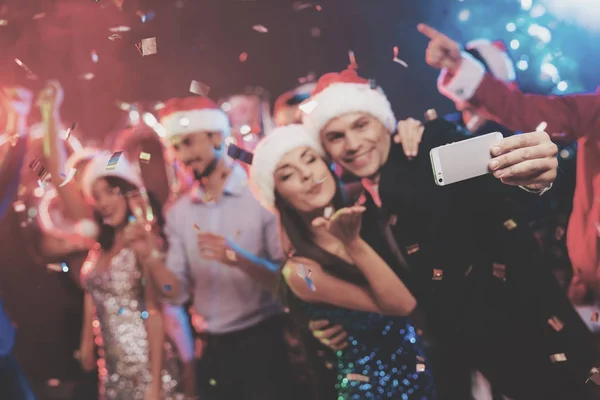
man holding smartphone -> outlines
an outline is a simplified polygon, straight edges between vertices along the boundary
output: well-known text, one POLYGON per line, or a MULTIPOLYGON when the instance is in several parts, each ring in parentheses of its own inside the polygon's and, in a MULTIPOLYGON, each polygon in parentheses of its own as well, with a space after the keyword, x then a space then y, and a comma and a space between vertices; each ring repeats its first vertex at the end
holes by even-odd
POLYGON ((314 109, 304 117, 305 125, 336 163, 363 180, 364 185, 382 211, 382 229, 388 232, 387 249, 368 230, 373 224, 365 224, 364 237, 392 265, 405 265, 396 270, 417 298, 427 318, 427 327, 434 340, 433 366, 442 399, 471 399, 470 372, 476 369, 482 371, 492 384, 514 400, 588 398, 587 373, 593 365, 594 351, 589 334, 549 272, 539 263, 537 247, 532 235, 504 203, 505 194, 511 194, 512 186, 521 186, 527 190, 541 192, 556 179, 556 147, 545 132, 533 132, 501 140, 491 150, 490 169, 495 173, 445 187, 438 187, 432 178, 429 151, 438 146, 465 139, 457 126, 441 119, 426 123, 418 153, 410 158, 391 139, 397 125, 390 104, 383 92, 358 76, 353 69, 321 76, 313 95, 314 109))
POLYGON ((462 52, 458 43, 434 29, 424 24, 420 24, 418 30, 430 39, 426 54, 426 60, 429 65, 442 70, 438 81, 440 92, 453 100, 467 103, 472 107, 492 119, 513 129, 529 129, 541 123, 547 124, 547 129, 556 141, 567 141, 578 140, 576 185, 571 216, 568 224, 567 245, 575 276, 573 280, 585 282, 588 287, 597 291, 599 280, 598 267, 600 263, 600 176, 600 120, 598 111, 600 104, 600 97, 597 92, 560 96, 547 96, 521 93, 516 87, 507 85, 486 72, 483 64, 466 52, 462 52))

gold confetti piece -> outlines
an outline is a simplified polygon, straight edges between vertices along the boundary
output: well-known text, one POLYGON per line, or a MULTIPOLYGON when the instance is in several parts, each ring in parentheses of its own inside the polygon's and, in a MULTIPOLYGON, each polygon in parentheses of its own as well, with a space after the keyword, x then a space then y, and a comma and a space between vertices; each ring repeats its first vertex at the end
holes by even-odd
POLYGON ((346 379, 349 380, 354 381, 369 382, 370 380, 370 378, 369 377, 364 375, 350 373, 346 375, 346 379))
POLYGON ((268 33, 268 29, 265 26, 261 25, 255 25, 251 28, 254 30, 260 33, 268 33))
POLYGON ((493 263, 493 275, 498 278, 501 279, 506 280, 506 266, 502 264, 497 263, 493 263))
POLYGON ((124 111, 128 111, 131 110, 131 105, 132 104, 121 101, 116 101, 115 103, 117 107, 124 111))
POLYGON ((411 255, 419 251, 420 249, 420 247, 418 243, 416 244, 412 244, 414 245, 407 246, 406 250, 408 255, 411 255))
POLYGON ((234 251, 230 249, 226 249, 225 254, 227 259, 231 262, 237 262, 238 258, 237 257, 237 253, 234 251))
POLYGON ((317 102, 313 100, 309 100, 309 101, 304 102, 297 107, 303 112, 303 113, 307 115, 311 113, 316 107, 317 106, 317 102))
POLYGON ((142 162, 147 163, 145 164, 149 163, 149 162, 151 158, 151 154, 142 151, 140 154, 139 159, 142 162))
POLYGON ((331 218, 331 217, 333 213, 333 207, 329 207, 331 206, 324 208, 324 218, 328 219, 331 218))
POLYGON ((71 181, 75 175, 76 171, 78 171, 74 168, 71 168, 68 173, 65 179, 62 183, 59 184, 59 187, 63 187, 71 181))
POLYGON ((209 90, 210 92, 210 87, 198 81, 192 80, 190 86, 189 91, 192 93, 197 94, 201 96, 208 96, 209 90))
POLYGON ((535 131, 538 132, 545 131, 545 130, 547 127, 547 122, 543 121, 535 128, 535 131))
POLYGON ((434 269, 433 271, 433 275, 432 279, 438 281, 442 280, 443 276, 443 270, 439 269, 434 269))
POLYGON ((114 41, 118 39, 122 39, 123 38, 119 35, 117 34, 113 34, 108 37, 109 40, 114 41))
POLYGON ((348 67, 349 68, 358 68, 358 64, 356 62, 356 58, 354 52, 351 50, 349 50, 348 53, 350 63, 348 67))
POLYGON ((140 53, 144 56, 152 55, 157 53, 157 48, 156 39, 157 38, 153 37, 152 38, 148 38, 142 39, 141 43, 136 44, 136 48, 140 51, 140 53))
POLYGON ((241 62, 245 62, 246 61, 248 57, 248 53, 246 52, 242 52, 239 57, 239 61, 241 62))
POLYGON ((505 228, 509 231, 511 231, 517 227, 517 223, 512 219, 509 219, 504 222, 504 224, 505 228))
POLYGON ((600 314, 597 312, 593 312, 591 315, 591 321, 594 322, 598 322, 600 318, 600 314))
POLYGON ((558 353, 550 356, 550 359, 552 363, 563 362, 567 361, 567 358, 565 354, 563 353, 558 353))
POLYGON ((548 321, 549 325, 556 331, 559 332, 563 329, 564 325, 562 321, 556 316, 552 316, 548 321))
POLYGON ((196 224, 193 225, 193 226, 195 230, 199 232, 201 231, 200 227, 196 224))
POLYGON ((467 276, 471 273, 473 269, 473 265, 469 265, 466 271, 465 272, 465 276, 467 276))
POLYGON ((395 215, 390 215, 389 219, 388 220, 388 225, 393 226, 395 226, 397 223, 397 216, 395 215))

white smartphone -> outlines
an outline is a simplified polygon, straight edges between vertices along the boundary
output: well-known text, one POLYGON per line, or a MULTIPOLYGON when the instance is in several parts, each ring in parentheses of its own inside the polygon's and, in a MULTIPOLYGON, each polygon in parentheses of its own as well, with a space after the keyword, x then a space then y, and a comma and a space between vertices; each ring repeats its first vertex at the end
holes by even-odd
POLYGON ((430 151, 430 156, 435 183, 439 186, 444 186, 476 177, 489 173, 488 163, 491 159, 491 147, 502 139, 503 135, 499 132, 494 132, 484 135, 475 137, 458 142, 452 143, 435 148, 430 151))

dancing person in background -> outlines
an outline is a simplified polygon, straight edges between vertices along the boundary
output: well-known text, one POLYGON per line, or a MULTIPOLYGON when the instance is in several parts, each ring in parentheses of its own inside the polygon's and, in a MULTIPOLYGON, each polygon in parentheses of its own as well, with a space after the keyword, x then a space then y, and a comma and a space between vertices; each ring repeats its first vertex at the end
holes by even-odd
POLYGON ((426 61, 431 66, 442 70, 438 84, 441 93, 454 100, 467 103, 474 109, 492 119, 512 129, 531 130, 542 123, 547 125, 546 129, 556 141, 578 141, 576 183, 572 213, 569 221, 567 235, 567 246, 574 271, 574 278, 576 282, 584 281, 589 288, 598 293, 600 285, 598 269, 599 261, 600 236, 598 227, 600 223, 600 202, 596 201, 600 193, 600 147, 598 137, 600 129, 600 119, 597 112, 600 102, 600 98, 597 93, 590 93, 559 96, 548 96, 522 93, 514 85, 507 85, 487 72, 481 62, 465 52, 461 52, 459 44, 443 34, 424 24, 420 24, 417 29, 430 39, 426 53, 426 61))
MULTIPOLYGON (((139 190, 143 184, 137 172, 125 157, 118 158, 116 165, 108 166, 111 156, 109 152, 96 157, 86 169, 82 181, 83 193, 93 206, 95 217, 100 229, 97 246, 91 251, 83 268, 82 281, 86 291, 84 303, 84 322, 81 340, 81 361, 84 369, 93 369, 94 363, 93 315, 95 310, 99 323, 104 361, 98 366, 101 383, 100 394, 101 399, 130 399, 153 400, 174 398, 178 381, 178 365, 170 345, 165 339, 158 289, 148 269, 158 270, 153 273, 169 274, 145 240, 139 240, 128 223, 133 219, 142 221, 147 211, 139 201, 139 190)), ((160 207, 151 195, 150 202, 155 222, 152 227, 148 221, 144 221, 147 231, 153 230, 152 241, 155 247, 160 249, 163 220, 160 207)), ((177 281, 173 275, 169 283, 177 291, 177 281)))
POLYGON ((337 352, 337 399, 344 400, 397 398, 436 400, 436 395, 430 370, 423 367, 427 364, 423 345, 415 330, 406 317, 416 307, 416 300, 387 264, 359 235, 363 218, 368 222, 371 215, 363 215, 364 206, 344 207, 344 195, 340 185, 313 139, 306 134, 302 125, 290 125, 277 129, 259 143, 254 156, 250 174, 252 191, 265 207, 274 211, 279 216, 281 228, 291 240, 295 252, 282 269, 283 276, 291 291, 288 296, 291 313, 297 313, 309 319, 328 319, 332 325, 339 324, 346 326, 348 345, 337 352), (326 208, 336 213, 330 219, 323 218, 326 208))
POLYGON ((213 101, 203 96, 168 100, 160 111, 161 122, 167 133, 167 138, 176 157, 196 178, 196 185, 173 204, 167 214, 166 232, 169 244, 166 265, 178 276, 181 287, 179 291, 163 291, 163 295, 176 304, 184 304, 192 294, 194 308, 206 321, 207 343, 197 369, 199 393, 203 399, 235 399, 279 400, 290 397, 287 352, 283 336, 284 316, 282 307, 272 294, 277 275, 278 265, 284 258, 279 244, 277 220, 255 200, 247 186, 247 177, 243 168, 225 156, 224 140, 230 135, 230 125, 227 117, 213 101))
MULTIPOLYGON (((392 139, 396 124, 391 105, 379 88, 373 88, 353 70, 321 76, 312 97, 317 106, 303 118, 309 134, 324 148, 325 153, 347 170, 363 178, 363 183, 381 209, 380 228, 389 233, 389 246, 396 245, 394 258, 405 265, 403 281, 415 296, 426 317, 425 331, 433 338, 432 367, 440 398, 467 399, 471 396, 470 373, 474 370, 481 370, 494 386, 515 400, 538 398, 559 399, 570 397, 589 398, 589 389, 584 383, 596 357, 589 333, 558 286, 550 271, 539 262, 539 250, 532 234, 504 205, 504 196, 520 189, 510 187, 519 185, 530 191, 543 192, 555 180, 557 171, 556 148, 545 132, 535 132, 502 139, 495 146, 500 148, 489 164, 500 163, 502 182, 489 175, 447 186, 437 186, 432 178, 428 153, 432 148, 464 139, 457 126, 440 118, 426 123, 418 154, 410 159, 392 139), (522 163, 519 154, 530 154, 532 159, 522 163)), ((376 248, 378 240, 363 234, 364 239, 376 248)))

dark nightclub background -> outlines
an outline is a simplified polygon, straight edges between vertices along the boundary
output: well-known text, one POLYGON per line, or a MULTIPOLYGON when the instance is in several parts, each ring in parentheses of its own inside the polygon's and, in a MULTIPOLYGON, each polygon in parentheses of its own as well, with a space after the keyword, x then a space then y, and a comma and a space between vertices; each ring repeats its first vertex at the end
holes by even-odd
MULTIPOLYGON (((278 0, 7 0, 0 2, 0 86, 19 84, 38 92, 48 78, 58 78, 65 89, 65 102, 61 113, 65 123, 78 122, 77 135, 84 142, 102 143, 127 115, 115 105, 117 101, 159 100, 189 94, 190 81, 196 80, 210 87, 209 97, 215 98, 242 91, 247 86, 261 86, 270 93, 272 101, 280 94, 298 84, 298 80, 312 72, 316 75, 345 68, 349 63, 348 51, 353 50, 362 75, 373 78, 385 89, 399 118, 421 118, 427 108, 436 108, 440 113, 453 112, 453 104, 437 93, 437 73, 423 62, 427 40, 416 31, 417 22, 426 22, 461 41, 484 37, 505 40, 518 66, 521 86, 526 91, 563 93, 594 89, 598 83, 597 68, 600 53, 594 47, 599 35, 595 31, 598 12, 582 0, 569 7, 560 1, 414 0, 323 0, 318 2, 278 0), (134 44, 151 37, 156 37, 158 54, 143 57, 134 44), (398 47, 398 57, 408 63, 408 69, 392 61, 394 45, 398 47), (33 78, 15 59, 21 60, 38 78, 33 78), (252 29, 257 24, 269 29, 265 34, 252 29)), ((27 236, 21 234, 15 213, 7 213, 0 225, 0 290, 10 314, 19 327, 17 353, 28 375, 38 387, 51 379, 83 379, 73 355, 78 343, 80 296, 74 283, 66 274, 52 273, 33 262, 26 249, 27 236)), ((34 110, 30 123, 40 119, 34 110)))

